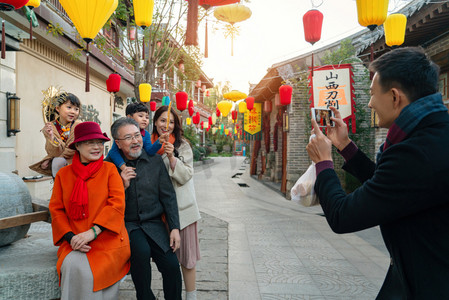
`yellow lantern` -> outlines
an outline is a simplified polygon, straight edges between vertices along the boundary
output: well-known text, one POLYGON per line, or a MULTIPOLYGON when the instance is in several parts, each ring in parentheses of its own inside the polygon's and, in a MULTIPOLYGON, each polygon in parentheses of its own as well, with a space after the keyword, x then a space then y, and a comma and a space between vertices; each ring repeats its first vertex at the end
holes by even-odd
POLYGON ((192 122, 191 118, 187 117, 189 118, 186 118, 186 123, 187 125, 191 125, 191 120, 192 122))
POLYGON ((229 135, 229 129, 225 129, 225 131, 224 129, 225 135, 229 135))
POLYGON ((232 104, 230 101, 223 101, 225 100, 218 102, 217 106, 221 113, 223 117, 227 117, 233 105, 232 104))
POLYGON ((218 20, 230 23, 230 27, 231 45, 231 55, 233 55, 233 43, 234 37, 238 31, 234 26, 235 23, 243 21, 251 17, 252 13, 250 9, 244 5, 238 4, 232 4, 228 5, 218 6, 214 11, 214 15, 218 20))
POLYGON ((103 26, 118 6, 118 0, 75 0, 77 1, 69 0, 59 0, 61 4, 74 24, 82 38, 88 43, 93 40, 103 26))
POLYGON ((146 83, 143 83, 139 85, 139 89, 140 99, 141 102, 149 102, 151 98, 151 94, 152 88, 150 84, 146 83))
POLYGON ((360 25, 364 27, 368 27, 372 31, 378 26, 383 24, 387 16, 388 6, 389 0, 356 0, 357 5, 358 21, 360 25))
POLYGON ((397 13, 398 14, 392 14, 388 16, 384 24, 385 36, 385 40, 387 45, 391 47, 394 46, 399 46, 404 43, 407 19, 405 15, 397 13))
POLYGON ((237 134, 237 129, 238 128, 234 127, 234 134, 237 134))
POLYGON ((236 90, 231 90, 233 91, 223 94, 223 96, 225 99, 234 101, 234 102, 247 98, 247 94, 244 93, 236 90))
POLYGON ((216 123, 217 118, 216 113, 213 113, 212 116, 212 125, 215 125, 216 123))
POLYGON ((31 8, 35 8, 40 6, 40 2, 42 1, 39 0, 29 0, 26 5, 27 6, 31 8))
POLYGON ((137 26, 141 26, 144 29, 152 24, 153 15, 154 1, 155 0, 134 0, 133 2, 134 12, 135 22, 137 26))
POLYGON ((238 106, 239 112, 243 114, 247 112, 247 106, 245 101, 241 101, 238 106))
POLYGON ((118 0, 59 0, 60 3, 77 29, 80 35, 87 43, 86 56, 86 84, 85 91, 90 92, 89 75, 89 44, 95 37, 118 6, 118 0))

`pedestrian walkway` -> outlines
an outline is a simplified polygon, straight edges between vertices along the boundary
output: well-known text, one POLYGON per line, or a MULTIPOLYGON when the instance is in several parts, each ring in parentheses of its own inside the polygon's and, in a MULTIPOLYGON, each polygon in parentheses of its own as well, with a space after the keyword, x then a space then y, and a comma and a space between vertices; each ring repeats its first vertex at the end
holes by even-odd
MULTIPOLYGON (((379 229, 373 228, 359 233, 339 235, 332 232, 323 216, 320 207, 306 208, 287 200, 277 193, 249 176, 249 165, 243 164, 243 158, 233 157, 231 158, 214 158, 215 163, 195 169, 195 184, 199 207, 202 212, 227 222, 229 226, 229 299, 233 300, 282 299, 374 299, 384 279, 389 262, 389 257, 382 241, 379 229)), ((201 248, 202 252, 221 252, 221 248, 210 244, 210 248, 201 248)))

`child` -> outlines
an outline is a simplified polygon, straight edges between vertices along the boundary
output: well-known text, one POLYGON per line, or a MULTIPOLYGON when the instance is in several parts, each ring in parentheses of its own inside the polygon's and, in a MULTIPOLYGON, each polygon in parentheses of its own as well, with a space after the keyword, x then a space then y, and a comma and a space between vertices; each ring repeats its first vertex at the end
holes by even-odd
POLYGON ((46 140, 45 147, 47 154, 48 155, 39 162, 29 166, 29 168, 41 174, 55 177, 60 168, 71 163, 75 151, 69 148, 68 145, 74 141, 74 127, 82 122, 76 119, 79 117, 81 104, 79 98, 73 94, 64 92, 60 93, 50 100, 50 106, 55 106, 54 111, 50 112, 50 121, 55 115, 59 116, 52 121, 45 124, 45 125, 41 130, 43 133, 46 140))
MULTIPOLYGON (((135 120, 139 125, 143 141, 143 147, 148 155, 152 155, 156 154, 161 147, 162 143, 169 139, 166 135, 161 137, 153 143, 152 143, 150 134, 145 130, 149 123, 149 109, 143 104, 138 102, 129 104, 126 108, 126 116, 135 120)), ((122 170, 126 167, 126 165, 115 142, 112 147, 108 155, 115 165, 122 170)))

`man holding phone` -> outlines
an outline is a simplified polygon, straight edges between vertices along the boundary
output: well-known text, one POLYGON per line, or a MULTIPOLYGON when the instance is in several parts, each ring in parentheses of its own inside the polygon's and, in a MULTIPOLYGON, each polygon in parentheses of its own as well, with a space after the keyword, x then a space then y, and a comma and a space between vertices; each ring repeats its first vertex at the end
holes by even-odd
POLYGON ((349 233, 380 225, 383 238, 391 257, 390 267, 377 299, 449 299, 449 255, 449 195, 446 190, 449 185, 449 161, 447 154, 449 147, 449 116, 438 89, 439 67, 429 59, 421 48, 397 48, 381 56, 370 65, 371 71, 375 72, 370 90, 371 99, 368 105, 378 113, 380 127, 389 129, 385 143, 381 146, 375 164, 349 139, 347 128, 338 111, 333 107, 335 127, 327 127, 327 137, 321 132, 316 121, 312 119, 314 137, 306 148, 310 157, 316 164, 317 179, 315 189, 328 222, 335 233, 349 233), (331 151, 333 143, 345 160, 343 168, 359 179, 363 185, 350 194, 344 192, 333 168, 331 151))

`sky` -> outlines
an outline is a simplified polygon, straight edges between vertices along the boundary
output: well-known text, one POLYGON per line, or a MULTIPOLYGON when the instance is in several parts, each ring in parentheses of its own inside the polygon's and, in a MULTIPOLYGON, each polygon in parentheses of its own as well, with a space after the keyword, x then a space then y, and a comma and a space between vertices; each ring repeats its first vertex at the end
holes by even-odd
MULTIPOLYGON (((231 56, 231 38, 225 38, 222 29, 211 30, 210 21, 216 20, 212 12, 209 17, 209 57, 204 59, 203 70, 208 77, 213 79, 214 83, 230 81, 232 89, 248 93, 249 89, 249 83, 256 84, 262 79, 272 65, 307 52, 320 48, 329 43, 339 40, 364 28, 358 24, 357 15, 356 0, 251 0, 251 3, 241 3, 252 10, 252 16, 245 21, 236 24, 240 30, 240 35, 234 39, 234 56, 231 56), (313 5, 324 14, 321 40, 313 45, 305 41, 302 17, 308 10, 312 9, 313 5)), ((400 6, 409 1, 397 0, 390 0, 389 13, 395 12, 400 6)), ((205 27, 203 21, 199 28, 199 36, 200 48, 204 53, 205 27)))

